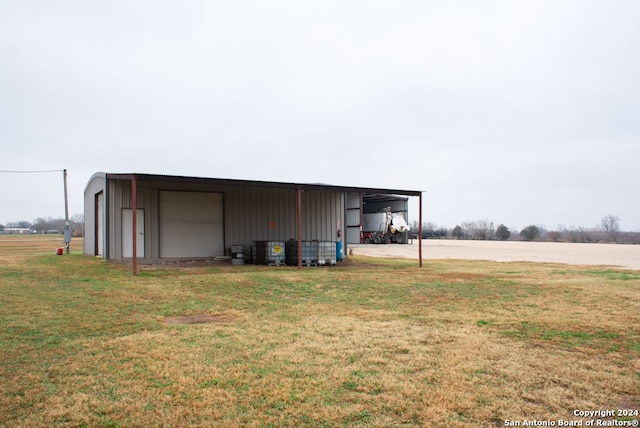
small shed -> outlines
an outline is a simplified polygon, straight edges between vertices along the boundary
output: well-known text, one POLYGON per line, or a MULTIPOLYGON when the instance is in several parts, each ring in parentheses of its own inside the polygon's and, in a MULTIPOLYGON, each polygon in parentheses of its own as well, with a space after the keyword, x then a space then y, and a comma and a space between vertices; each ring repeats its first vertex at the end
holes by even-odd
POLYGON ((256 241, 332 241, 342 243, 345 253, 350 244, 359 243, 363 213, 387 207, 408 217, 408 197, 418 197, 421 212, 422 191, 310 184, 130 173, 98 173, 92 175, 84 191, 85 230, 84 253, 112 260, 132 260, 134 267, 138 259, 150 263, 171 259, 212 258, 229 255, 231 246, 249 246, 256 241))

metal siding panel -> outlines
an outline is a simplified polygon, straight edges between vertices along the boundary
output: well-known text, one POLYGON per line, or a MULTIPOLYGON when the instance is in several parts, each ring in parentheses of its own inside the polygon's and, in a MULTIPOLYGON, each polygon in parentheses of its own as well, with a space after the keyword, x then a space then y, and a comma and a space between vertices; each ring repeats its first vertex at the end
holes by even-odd
POLYGON ((314 202, 313 223, 312 225, 315 239, 320 241, 324 240, 322 235, 324 228, 323 223, 323 219, 324 215, 326 215, 325 211, 326 207, 323 200, 324 193, 314 192, 314 202))
POLYGON ((362 211, 361 204, 361 194, 357 193, 347 193, 346 196, 346 240, 347 244, 359 244, 361 240, 360 237, 361 215, 362 211))
POLYGON ((313 213, 314 207, 312 203, 312 192, 302 192, 302 240, 310 241, 315 239, 312 229, 311 229, 313 221, 313 213))
POLYGON ((254 190, 255 200, 254 200, 256 216, 254 224, 256 240, 268 240, 268 236, 266 236, 263 227, 264 219, 263 196, 263 192, 254 190))
POLYGON ((359 209, 357 210, 351 209, 346 211, 346 222, 347 227, 356 226, 354 227, 359 227, 360 225, 360 211, 359 209))
POLYGON ((321 236, 319 236, 318 223, 318 193, 316 192, 311 193, 312 197, 311 199, 312 201, 311 224, 309 224, 312 235, 312 240, 321 240, 321 236))
POLYGON ((96 196, 96 211, 95 215, 97 224, 96 236, 97 240, 97 255, 103 257, 104 257, 104 225, 104 192, 100 191, 96 196))
POLYGON ((309 196, 309 205, 310 207, 308 215, 308 222, 307 226, 308 234, 308 240, 318 240, 316 225, 317 221, 316 217, 317 213, 317 196, 316 192, 306 192, 309 196))
POLYGON ((242 225, 246 225, 247 216, 246 197, 246 192, 235 192, 231 191, 225 194, 225 208, 229 205, 229 219, 228 217, 224 223, 229 225, 230 241, 226 244, 233 245, 245 245, 244 237, 242 236, 244 231, 242 225))
POLYGON ((276 241, 277 231, 277 226, 274 218, 275 210, 275 198, 277 194, 277 189, 268 189, 264 194, 264 201, 266 209, 265 212, 265 224, 269 242, 270 241, 276 241))
POLYGON ((280 205, 280 193, 279 189, 273 189, 272 194, 273 196, 270 201, 270 219, 268 224, 269 229, 271 233, 272 240, 276 241, 280 241, 284 240, 284 231, 282 228, 283 225, 280 221, 281 217, 280 216, 279 203, 280 205))
POLYGON ((257 210, 258 205, 256 200, 259 196, 253 189, 239 188, 232 188, 225 192, 225 212, 227 216, 225 219, 225 230, 229 232, 225 237, 227 247, 234 245, 239 245, 250 246, 253 240, 256 240, 256 231, 260 222, 257 210))
POLYGON ((265 225, 264 226, 266 217, 265 210, 266 210, 264 193, 267 189, 262 190, 257 188, 254 192, 255 196, 255 209, 257 216, 256 215, 255 230, 256 240, 263 240, 268 241, 269 237, 265 225))
POLYGON ((329 241, 334 240, 330 233, 331 230, 335 229, 335 214, 334 216, 335 201, 333 197, 332 198, 333 194, 325 193, 323 198, 325 207, 321 211, 325 216, 326 220, 320 222, 322 228, 321 232, 321 236, 323 241, 329 241))
POLYGON ((281 213, 281 194, 279 189, 271 189, 269 193, 271 196, 269 199, 269 217, 267 226, 270 233, 270 239, 274 241, 284 241, 285 232, 283 228, 284 225, 281 221, 282 218, 281 213))
POLYGON ((331 227, 332 219, 332 208, 333 204, 329 194, 324 193, 320 199, 321 206, 319 210, 319 215, 325 218, 319 218, 320 234, 320 241, 328 241, 328 232, 331 227))
POLYGON ((329 240, 333 241, 342 240, 342 237, 338 238, 337 232, 339 227, 342 233, 344 222, 344 195, 341 193, 336 193, 334 199, 334 207, 333 211, 334 215, 333 223, 333 227, 330 231, 330 238, 329 240))
POLYGON ((342 218, 343 205, 342 204, 342 194, 334 192, 309 192, 303 192, 303 240, 308 241, 316 240, 321 241, 335 241, 337 237, 338 220, 342 218))
POLYGON ((257 240, 264 240, 268 241, 268 235, 264 224, 266 216, 265 214, 264 199, 264 191, 255 191, 256 199, 256 212, 257 214, 255 228, 256 226, 256 234, 257 240))
POLYGON ((109 197, 107 220, 108 226, 108 235, 107 250, 109 259, 122 259, 122 247, 121 238, 122 234, 121 229, 122 228, 121 215, 122 208, 130 208, 131 181, 111 181, 109 197))
MULTIPOLYGON (((340 199, 339 215, 341 220, 340 222, 341 224, 341 229, 344 235, 344 226, 346 221, 345 214, 345 202, 346 204, 345 196, 343 193, 340 199)), ((342 239, 344 242, 344 237, 342 239)))
POLYGON ((321 241, 334 241, 332 232, 335 228, 335 203, 334 194, 330 193, 325 193, 322 198, 324 207, 320 211, 324 216, 324 220, 320 218, 321 234, 321 241))
POLYGON ((224 254, 223 219, 223 202, 222 193, 204 192, 191 192, 161 191, 159 196, 160 216, 160 257, 211 257, 224 254))
POLYGON ((293 191, 287 191, 288 204, 287 202, 288 211, 287 216, 288 220, 289 234, 292 238, 297 239, 297 193, 294 189, 293 191))
POLYGON ((278 212, 278 224, 279 222, 282 238, 283 240, 287 240, 292 238, 291 231, 289 225, 287 212, 288 210, 287 204, 289 203, 287 195, 288 191, 284 189, 278 189, 279 196, 277 208, 278 212))
POLYGON ((146 251, 145 256, 151 259, 159 259, 158 234, 158 191, 155 189, 145 189, 145 195, 146 195, 144 208, 145 210, 145 245, 146 251))
POLYGON ((342 231, 344 224, 344 199, 342 194, 338 194, 336 197, 336 204, 334 212, 335 217, 334 224, 333 236, 333 240, 339 240, 337 233, 338 225, 342 231))
POLYGON ((348 244, 359 244, 360 242, 360 232, 359 228, 349 227, 347 230, 347 234, 346 239, 348 244))
POLYGON ((106 220, 107 228, 107 239, 105 243, 105 251, 107 259, 117 259, 121 258, 119 249, 120 249, 118 232, 119 232, 119 214, 122 207, 121 199, 123 186, 127 182, 114 181, 109 182, 109 190, 107 196, 107 208, 106 212, 107 216, 106 220))
POLYGON ((246 190, 234 190, 244 194, 239 198, 234 198, 234 208, 229 212, 235 212, 241 205, 244 209, 243 220, 237 222, 242 231, 235 243, 246 245, 256 241, 279 241, 288 239, 292 237, 291 233, 295 230, 295 207, 291 205, 296 201, 290 197, 291 191, 285 191, 281 189, 265 188, 253 188, 246 190), (290 216, 292 211, 294 213, 294 217, 290 216))
POLYGON ((318 212, 319 217, 318 221, 320 241, 328 241, 328 231, 330 228, 330 224, 332 220, 332 201, 329 193, 321 193, 319 198, 320 206, 318 212))
POLYGON ((226 246, 233 245, 237 242, 237 229, 236 222, 238 222, 242 213, 239 209, 235 208, 238 206, 237 199, 237 195, 232 192, 230 193, 225 193, 224 213, 225 217, 224 228, 225 238, 228 242, 225 242, 225 253, 226 251, 226 246))
POLYGON ((326 215, 325 211, 326 207, 324 199, 325 193, 316 193, 314 199, 314 222, 313 226, 315 237, 318 241, 323 241, 323 234, 324 228, 323 219, 324 215, 326 215))
POLYGON ((230 244, 235 245, 243 245, 247 246, 251 244, 252 238, 254 231, 253 220, 255 212, 252 202, 250 189, 241 189, 241 192, 230 190, 231 194, 235 195, 235 200, 234 209, 238 213, 236 219, 230 219, 234 225, 233 227, 236 237, 230 244))
POLYGON ((359 209, 360 207, 360 194, 358 193, 347 193, 346 196, 347 201, 346 202, 346 209, 352 209, 356 208, 359 209))
POLYGON ((97 214, 96 210, 97 206, 97 195, 101 192, 104 196, 106 179, 103 174, 97 173, 92 176, 84 190, 84 219, 83 242, 83 253, 90 255, 97 255, 96 248, 97 245, 96 240, 97 218, 97 214))

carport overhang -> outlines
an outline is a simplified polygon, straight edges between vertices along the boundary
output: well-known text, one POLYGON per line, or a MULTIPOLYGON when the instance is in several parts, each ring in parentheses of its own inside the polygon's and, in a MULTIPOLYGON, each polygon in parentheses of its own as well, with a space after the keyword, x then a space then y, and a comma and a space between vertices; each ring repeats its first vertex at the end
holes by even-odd
POLYGON ((297 198, 297 222, 298 268, 302 269, 302 192, 309 191, 327 191, 364 194, 379 201, 401 197, 419 197, 419 213, 418 250, 419 266, 423 267, 422 252, 422 191, 414 190, 388 189, 351 186, 342 186, 317 183, 293 183, 266 181, 244 180, 215 178, 163 175, 140 173, 105 173, 106 180, 122 180, 131 182, 132 232, 132 267, 133 275, 137 275, 137 257, 136 238, 137 234, 136 219, 137 197, 137 183, 142 181, 151 182, 170 182, 218 185, 222 184, 232 186, 245 187, 249 186, 270 188, 289 189, 296 192, 297 198))

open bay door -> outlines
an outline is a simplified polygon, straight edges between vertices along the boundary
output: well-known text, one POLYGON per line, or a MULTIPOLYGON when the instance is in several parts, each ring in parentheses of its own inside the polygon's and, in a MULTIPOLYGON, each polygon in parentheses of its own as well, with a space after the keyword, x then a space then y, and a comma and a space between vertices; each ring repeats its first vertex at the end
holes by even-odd
POLYGON ((159 191, 159 223, 160 257, 193 257, 204 258, 224 255, 223 200, 223 193, 203 192, 159 191))

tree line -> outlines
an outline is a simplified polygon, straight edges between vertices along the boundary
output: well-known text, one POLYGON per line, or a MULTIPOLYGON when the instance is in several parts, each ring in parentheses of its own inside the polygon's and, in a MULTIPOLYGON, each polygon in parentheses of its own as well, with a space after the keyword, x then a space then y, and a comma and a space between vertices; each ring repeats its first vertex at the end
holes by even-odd
MULTIPOLYGON (((6 223, 5 225, 0 225, 0 232, 4 232, 10 229, 20 229, 27 230, 31 233, 37 234, 58 233, 63 233, 65 226, 65 218, 39 217, 32 222, 26 221, 18 221, 6 223)), ((78 237, 82 236, 84 225, 84 216, 80 214, 77 214, 69 219, 69 225, 72 232, 72 236, 78 237)))
MULTIPOLYGON (((621 231, 618 217, 610 214, 602 218, 599 225, 589 228, 572 226, 568 227, 561 226, 554 230, 549 230, 540 225, 529 225, 518 231, 514 231, 503 224, 496 224, 492 221, 484 219, 480 220, 463 222, 450 229, 427 222, 423 224, 423 239, 444 239, 485 240, 515 240, 584 243, 625 243, 640 244, 640 232, 627 232, 621 231)), ((412 221, 410 237, 417 238, 418 234, 418 221, 412 221)))
MULTIPOLYGON (((497 224, 487 219, 463 222, 450 229, 429 222, 423 223, 423 239, 503 240, 511 240, 587 243, 596 243, 600 242, 640 244, 640 232, 625 232, 620 230, 619 217, 609 214, 601 219, 600 224, 591 228, 579 227, 560 227, 554 230, 549 230, 539 225, 529 225, 518 231, 513 231, 503 224, 497 224)), ((62 233, 65 225, 65 220, 62 218, 40 217, 31 222, 27 221, 15 221, 0 226, 0 232, 10 229, 27 229, 32 233, 62 233)), ((76 213, 69 221, 73 236, 78 237, 83 236, 84 216, 76 213)), ((410 237, 416 239, 418 234, 418 221, 412 221, 410 237)))

